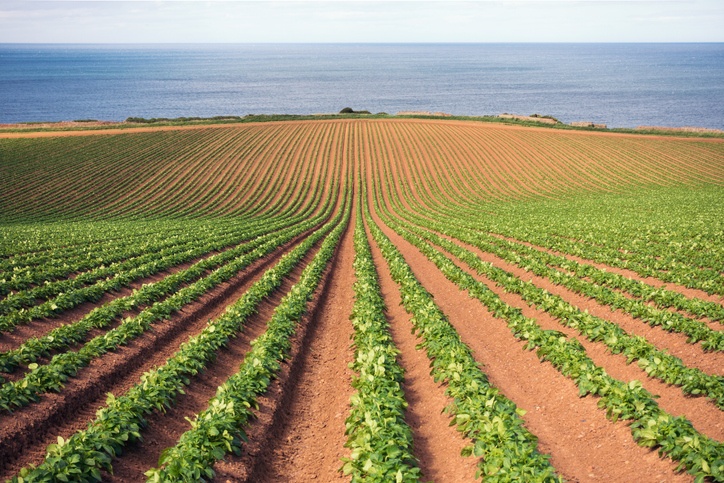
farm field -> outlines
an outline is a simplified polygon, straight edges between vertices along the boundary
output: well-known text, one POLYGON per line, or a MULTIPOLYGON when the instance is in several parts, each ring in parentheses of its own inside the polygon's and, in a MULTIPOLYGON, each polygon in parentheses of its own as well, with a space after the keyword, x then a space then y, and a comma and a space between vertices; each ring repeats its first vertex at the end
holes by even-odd
POLYGON ((16 481, 440 481, 724 481, 724 140, 557 130, 475 122, 392 118, 294 121, 141 130, 0 135, 0 479, 16 481))

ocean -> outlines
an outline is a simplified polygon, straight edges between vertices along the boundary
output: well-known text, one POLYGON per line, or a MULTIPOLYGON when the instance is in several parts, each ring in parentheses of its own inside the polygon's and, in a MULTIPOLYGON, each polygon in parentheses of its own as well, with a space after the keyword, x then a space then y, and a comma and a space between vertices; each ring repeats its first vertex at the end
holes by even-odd
POLYGON ((179 117, 286 113, 291 114, 334 113, 345 107, 373 112, 436 111, 460 115, 485 115, 505 113, 551 115, 564 122, 589 121, 614 127, 659 126, 697 126, 724 130, 724 43, 704 44, 686 43, 682 44, 325 44, 91 45, 0 44, 0 123, 93 119, 119 121, 131 117, 179 117))

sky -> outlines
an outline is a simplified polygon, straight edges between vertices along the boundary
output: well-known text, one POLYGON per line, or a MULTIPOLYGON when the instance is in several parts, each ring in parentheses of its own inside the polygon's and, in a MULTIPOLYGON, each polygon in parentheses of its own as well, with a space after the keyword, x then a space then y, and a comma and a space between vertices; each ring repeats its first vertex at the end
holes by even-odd
POLYGON ((332 0, 323 1, 221 0, 200 1, 178 0, 103 0, 0 0, 0 43, 261 43, 336 42, 724 42, 724 0, 489 0, 443 1, 382 0, 360 1, 332 0))

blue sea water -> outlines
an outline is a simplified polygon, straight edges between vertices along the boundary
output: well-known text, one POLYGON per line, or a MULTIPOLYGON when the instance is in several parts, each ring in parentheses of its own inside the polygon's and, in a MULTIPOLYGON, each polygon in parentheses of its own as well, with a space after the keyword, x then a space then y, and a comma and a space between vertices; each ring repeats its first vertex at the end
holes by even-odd
POLYGON ((694 126, 724 129, 724 43, 707 44, 251 44, 229 45, 74 45, 0 44, 0 123, 86 119, 122 120, 128 117, 177 117, 284 113, 297 114, 338 112, 342 107, 392 113, 411 110, 440 111, 461 115, 512 113, 551 115, 563 121, 592 121, 614 127, 634 127, 639 125, 694 126))

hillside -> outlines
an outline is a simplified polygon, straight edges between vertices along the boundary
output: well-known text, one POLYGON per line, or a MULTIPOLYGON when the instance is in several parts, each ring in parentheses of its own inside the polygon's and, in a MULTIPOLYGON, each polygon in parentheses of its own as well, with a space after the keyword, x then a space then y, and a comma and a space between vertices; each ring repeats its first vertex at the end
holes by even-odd
POLYGON ((0 477, 39 481, 168 481, 203 478, 216 481, 536 481, 724 481, 724 140, 564 130, 442 119, 365 119, 361 118, 91 131, 43 132, 0 136, 0 477))

